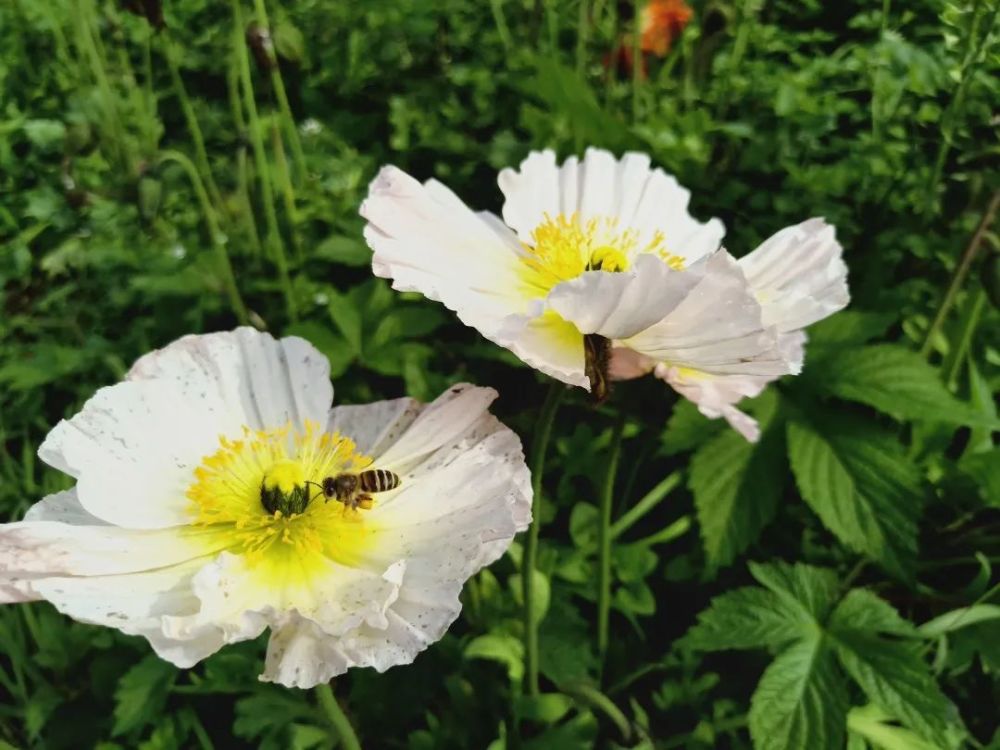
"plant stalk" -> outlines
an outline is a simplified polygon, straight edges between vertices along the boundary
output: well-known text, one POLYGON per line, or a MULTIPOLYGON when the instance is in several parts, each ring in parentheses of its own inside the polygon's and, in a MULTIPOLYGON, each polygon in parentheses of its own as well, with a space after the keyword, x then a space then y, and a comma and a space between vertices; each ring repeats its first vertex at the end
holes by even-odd
POLYGON ((245 325, 248 321, 247 310, 239 292, 232 266, 229 258, 223 233, 221 231, 207 192, 196 167, 188 157, 179 151, 168 150, 161 153, 157 163, 173 161, 182 167, 188 175, 202 208, 212 244, 216 252, 219 267, 230 304, 239 322, 245 325))
POLYGON ((1000 206, 1000 191, 995 191, 992 196, 989 203, 967 246, 953 275, 951 281, 935 317, 929 328, 922 346, 920 352, 925 358, 931 351, 934 340, 941 328, 947 315, 954 303, 958 293, 984 240, 1000 206))
POLYGON ((621 449, 625 420, 623 415, 619 415, 614 428, 605 480, 600 501, 598 535, 598 632, 597 639, 599 668, 603 668, 608 648, 611 592, 611 516, 617 470, 621 449))
POLYGON ((266 226, 266 243, 278 268, 281 286, 284 294, 289 318, 295 322, 298 316, 297 307, 292 289, 287 260, 280 234, 274 200, 273 186, 270 168, 264 146, 261 122, 255 101, 249 55, 244 35, 245 29, 240 0, 230 0, 234 19, 234 49, 237 59, 244 104, 249 121, 248 127, 260 186, 266 226))
POLYGON ((534 585, 534 573, 536 569, 542 510, 542 483, 545 459, 558 406, 567 389, 565 385, 553 380, 540 412, 533 438, 530 463, 533 498, 532 503, 532 518, 523 554, 522 564, 524 648, 526 692, 533 696, 539 695, 538 670, 538 624, 535 617, 533 597, 534 585))
POLYGON ((329 684, 325 683, 317 686, 314 691, 321 709, 323 713, 337 732, 342 747, 346 750, 361 750, 361 745, 349 720, 335 697, 329 684))

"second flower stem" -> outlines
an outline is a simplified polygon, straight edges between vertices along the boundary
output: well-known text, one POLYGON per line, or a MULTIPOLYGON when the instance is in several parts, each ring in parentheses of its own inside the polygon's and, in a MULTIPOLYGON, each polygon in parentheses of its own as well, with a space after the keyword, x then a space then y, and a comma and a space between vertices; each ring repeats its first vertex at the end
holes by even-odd
POLYGON ((624 416, 619 416, 614 427, 606 476, 600 500, 598 535, 599 584, 598 589, 598 652, 599 666, 603 668, 608 646, 611 590, 611 519, 616 475, 625 423, 624 416))
POLYGON ((538 670, 538 624, 534 608, 534 579, 541 522, 542 494, 542 482, 545 458, 557 409, 567 389, 561 382, 553 381, 539 415, 532 441, 530 464, 533 496, 532 505, 532 520, 525 545, 522 562, 522 576, 524 611, 523 623, 524 629, 524 653, 526 690, 529 695, 539 695, 538 670))
POLYGON ((348 718, 337 701, 329 684, 324 683, 316 686, 315 691, 319 705, 323 713, 333 726, 339 737, 341 746, 346 750, 361 750, 361 745, 348 718))

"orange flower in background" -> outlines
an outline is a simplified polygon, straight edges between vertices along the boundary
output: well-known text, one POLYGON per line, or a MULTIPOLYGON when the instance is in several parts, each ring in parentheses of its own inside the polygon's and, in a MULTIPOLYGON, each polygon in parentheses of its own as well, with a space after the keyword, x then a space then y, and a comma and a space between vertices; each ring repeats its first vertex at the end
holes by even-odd
MULTIPOLYGON (((650 0, 640 13, 640 58, 638 62, 640 78, 646 78, 646 55, 665 56, 670 50, 673 40, 677 38, 693 16, 693 10, 682 0, 650 0)), ((633 38, 631 34, 623 34, 616 49, 605 57, 604 64, 611 73, 622 69, 630 76, 633 68, 633 38)))
POLYGON ((677 38, 693 16, 693 10, 682 0, 650 0, 641 13, 641 29, 640 50, 662 57, 669 51, 673 39, 677 38))

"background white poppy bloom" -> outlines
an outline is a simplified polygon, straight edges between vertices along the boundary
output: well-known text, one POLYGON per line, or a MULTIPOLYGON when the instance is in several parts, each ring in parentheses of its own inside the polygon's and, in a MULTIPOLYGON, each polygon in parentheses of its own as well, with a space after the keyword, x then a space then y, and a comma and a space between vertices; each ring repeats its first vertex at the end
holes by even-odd
POLYGON ((371 185, 360 212, 369 221, 364 234, 373 251, 373 273, 392 280, 397 291, 416 291, 447 306, 489 339, 511 350, 528 364, 564 382, 587 388, 583 334, 594 334, 610 339, 625 339, 651 326, 676 308, 707 272, 704 259, 716 252, 725 229, 716 218, 702 224, 686 211, 691 194, 672 177, 650 166, 649 156, 631 152, 618 159, 606 151, 590 148, 581 161, 573 156, 558 166, 553 151, 532 152, 516 170, 504 169, 497 180, 505 198, 502 221, 491 213, 476 213, 435 179, 423 184, 393 166, 384 167, 371 185))
POLYGON ((442 635, 460 611, 459 594, 465 579, 503 554, 515 534, 530 522, 531 490, 519 438, 487 412, 496 392, 465 385, 455 386, 428 406, 409 399, 330 408, 332 394, 327 360, 302 338, 281 339, 244 328, 234 332, 185 337, 138 360, 124 382, 99 390, 75 417, 57 424, 38 451, 43 460, 77 479, 75 488, 47 497, 29 509, 24 521, 0 526, 0 602, 46 599, 71 617, 145 637, 160 656, 181 667, 191 666, 228 643, 254 638, 270 627, 271 637, 262 679, 300 688, 320 684, 356 665, 381 670, 408 662, 442 635), (350 510, 303 482, 367 467, 391 470, 402 478, 399 488, 376 495, 373 508, 350 510), (265 488, 309 502, 300 513, 269 512, 262 503, 265 488))
POLYGON ((680 307, 657 324, 629 339, 617 342, 612 354, 611 375, 618 380, 636 377, 651 371, 686 398, 696 403, 702 413, 711 418, 722 417, 752 442, 760 437, 757 422, 734 406, 742 399, 758 396, 767 384, 786 374, 797 374, 802 368, 806 338, 803 328, 844 308, 848 303, 847 269, 834 228, 818 217, 776 232, 752 252, 726 268, 732 278, 728 294, 721 291, 722 274, 709 274, 680 307), (700 298, 718 313, 720 306, 742 310, 737 315, 726 314, 720 324, 729 324, 737 334, 741 325, 753 331, 759 322, 774 337, 770 355, 748 365, 732 365, 735 337, 726 344, 725 356, 720 359, 718 350, 710 347, 696 353, 685 346, 684 336, 699 315, 681 316, 687 306, 700 298))

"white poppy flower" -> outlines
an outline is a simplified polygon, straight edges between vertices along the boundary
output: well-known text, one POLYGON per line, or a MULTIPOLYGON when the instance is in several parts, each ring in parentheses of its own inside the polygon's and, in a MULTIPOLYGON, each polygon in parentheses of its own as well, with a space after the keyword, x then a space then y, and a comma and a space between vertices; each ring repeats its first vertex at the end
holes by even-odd
POLYGON ((742 399, 756 397, 767 384, 786 374, 797 374, 802 368, 806 335, 803 328, 842 309, 848 304, 847 268, 842 259, 842 248, 835 238, 834 228, 818 217, 781 230, 727 269, 730 276, 743 275, 750 290, 731 277, 729 296, 718 293, 721 274, 709 274, 690 295, 692 301, 703 297, 707 306, 734 305, 745 312, 724 316, 732 326, 743 325, 754 330, 758 322, 775 333, 771 359, 759 359, 750 367, 731 365, 732 341, 720 363, 712 360, 719 354, 708 350, 699 362, 671 334, 683 337, 688 327, 701 317, 678 318, 688 300, 663 320, 630 339, 616 343, 612 353, 611 377, 624 380, 652 371, 684 397, 694 402, 703 414, 711 418, 722 417, 749 440, 754 441, 760 436, 757 422, 733 406, 742 399))
POLYGON ((75 488, 47 497, 29 510, 24 521, 0 526, 0 602, 46 599, 71 617, 145 637, 162 658, 188 668, 228 643, 255 638, 268 628, 272 631, 262 679, 300 688, 322 683, 356 665, 384 669, 408 662, 442 635, 460 611, 459 594, 465 579, 503 554, 515 534, 530 522, 531 490, 519 438, 487 412, 495 391, 460 384, 427 406, 407 398, 333 409, 328 363, 312 346, 297 337, 279 340, 246 328, 234 332, 186 337, 139 360, 122 383, 98 391, 75 417, 57 424, 38 451, 43 460, 77 479, 75 488), (360 475, 365 494, 350 488, 360 475), (323 479, 349 475, 340 485, 323 479))
MULTIPOLYGON (((364 233, 373 251, 373 273, 392 280, 397 291, 418 291, 456 311, 461 320, 541 371, 570 384, 589 388, 585 335, 605 340, 630 338, 676 311, 711 268, 707 259, 717 253, 724 228, 716 218, 702 224, 687 213, 690 193, 660 169, 651 169, 648 156, 632 152, 617 160, 607 151, 589 148, 581 162, 572 156, 559 166, 552 151, 530 153, 518 170, 504 169, 497 180, 505 198, 503 221, 489 213, 475 213, 443 185, 433 180, 422 184, 393 166, 384 167, 372 183, 360 213, 369 221, 364 233)), ((718 340, 715 321, 696 329, 703 343, 718 340)), ((764 332, 757 314, 760 357, 773 342, 764 332)), ((727 255, 716 264, 724 267, 729 260, 727 255)))

